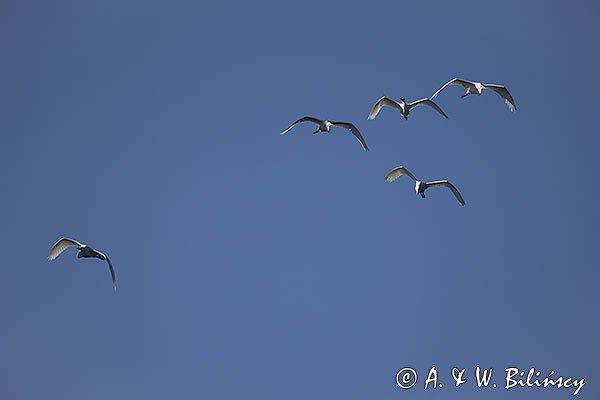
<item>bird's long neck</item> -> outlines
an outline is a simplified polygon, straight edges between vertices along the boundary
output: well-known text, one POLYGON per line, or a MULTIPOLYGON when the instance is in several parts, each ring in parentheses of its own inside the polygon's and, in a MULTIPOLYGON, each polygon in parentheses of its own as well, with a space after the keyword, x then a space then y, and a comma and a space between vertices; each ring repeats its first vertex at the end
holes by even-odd
POLYGON ((407 103, 405 99, 401 98, 400 100, 400 104, 402 108, 402 112, 405 114, 409 112, 409 108, 410 108, 407 103))

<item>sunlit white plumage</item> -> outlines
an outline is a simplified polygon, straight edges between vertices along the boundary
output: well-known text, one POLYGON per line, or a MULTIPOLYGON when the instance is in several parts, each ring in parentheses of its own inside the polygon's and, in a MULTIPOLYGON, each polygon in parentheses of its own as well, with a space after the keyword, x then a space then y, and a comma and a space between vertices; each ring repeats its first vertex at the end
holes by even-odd
POLYGON ((500 95, 511 112, 516 111, 516 105, 512 96, 505 86, 494 84, 483 84, 479 82, 473 82, 457 78, 454 78, 447 82, 434 93, 429 99, 432 99, 449 85, 460 85, 466 88, 466 92, 461 97, 465 97, 471 94, 481 95, 484 89, 491 89, 500 95))
POLYGON ((107 261, 114 289, 116 292, 116 276, 110 259, 103 253, 75 240, 64 237, 57 241, 50 251, 48 256, 48 260, 51 261, 55 259, 69 247, 77 247, 78 251, 77 258, 96 258, 107 261))
POLYGON ((397 109, 406 120, 412 109, 421 106, 429 106, 446 118, 448 118, 444 111, 434 102, 430 99, 424 98, 411 103, 407 103, 405 98, 401 98, 399 102, 384 96, 383 96, 373 106, 368 116, 368 120, 373 120, 378 114, 381 109, 385 106, 391 107, 397 109))
POLYGON ((319 126, 318 127, 317 130, 312 133, 316 134, 320 132, 329 133, 331 129, 331 127, 336 126, 349 130, 358 140, 361 144, 364 150, 367 151, 368 149, 366 142, 360 132, 354 124, 346 122, 334 122, 326 120, 323 120, 309 116, 305 116, 297 120, 287 127, 281 134, 282 136, 295 126, 300 123, 305 122, 311 122, 319 126))
POLYGON ((436 186, 444 186, 450 189, 453 193, 460 204, 464 206, 465 202, 457 188, 447 180, 426 182, 419 181, 406 167, 400 166, 391 170, 386 176, 384 181, 392 182, 401 176, 406 175, 415 181, 415 193, 425 199, 425 191, 429 188, 436 186))

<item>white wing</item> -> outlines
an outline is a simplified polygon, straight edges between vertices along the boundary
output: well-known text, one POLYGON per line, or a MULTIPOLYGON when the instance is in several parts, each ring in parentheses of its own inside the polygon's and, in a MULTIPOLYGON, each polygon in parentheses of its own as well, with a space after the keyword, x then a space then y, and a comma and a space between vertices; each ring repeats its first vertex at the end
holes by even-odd
POLYGON ((437 186, 444 186, 450 189, 453 193, 461 205, 465 206, 465 202, 457 188, 452 184, 448 181, 435 181, 431 182, 426 182, 427 188, 437 186))
POLYGON ((59 239, 56 243, 52 248, 48 256, 48 260, 53 260, 59 256, 63 251, 69 247, 77 246, 78 247, 84 247, 85 245, 74 240, 64 237, 59 239))
POLYGON ((107 261, 113 285, 114 290, 116 291, 116 276, 112 263, 108 257, 103 253, 94 249, 92 249, 93 254, 94 252, 94 257, 107 261))
POLYGON ((108 264, 113 286, 114 291, 116 291, 116 275, 113 268, 112 264, 110 260, 106 255, 105 258, 108 264))
POLYGON ((350 123, 344 122, 333 122, 331 123, 335 126, 339 126, 344 128, 350 130, 353 135, 358 139, 362 146, 365 151, 368 151, 368 147, 365 140, 364 139, 360 132, 356 127, 356 126, 350 123))
POLYGON ((407 175, 408 176, 415 181, 417 181, 417 178, 406 168, 402 166, 400 166, 393 169, 386 175, 385 180, 387 182, 392 182, 398 178, 403 175, 407 175))
POLYGON ((426 105, 434 109, 435 110, 447 119, 448 119, 448 117, 444 112, 436 103, 429 99, 425 98, 424 98, 408 104, 409 108, 409 110, 420 106, 426 105))
POLYGON ((116 291, 116 276, 112 263, 108 257, 103 253, 99 251, 95 250, 92 251, 95 253, 96 258, 107 261, 113 285, 114 291, 116 291))
POLYGON ((373 120, 378 114, 382 107, 387 106, 397 109, 403 112, 403 105, 391 99, 384 96, 378 100, 372 108, 368 116, 368 120, 373 120))
POLYGON ((504 86, 492 84, 484 84, 485 87, 494 91, 497 93, 504 99, 505 103, 511 112, 515 112, 516 108, 515 102, 514 101, 511 95, 508 90, 504 86))
POLYGON ((455 79, 452 79, 446 83, 435 92, 430 98, 431 99, 432 99, 444 89, 448 86, 451 85, 460 85, 466 88, 471 90, 473 93, 476 93, 476 88, 474 83, 469 81, 457 78, 453 78, 455 79))
POLYGON ((303 122, 307 121, 312 122, 320 126, 323 122, 323 121, 313 117, 307 116, 306 116, 297 120, 290 125, 282 132, 281 133, 282 136, 296 125, 302 122, 303 122))

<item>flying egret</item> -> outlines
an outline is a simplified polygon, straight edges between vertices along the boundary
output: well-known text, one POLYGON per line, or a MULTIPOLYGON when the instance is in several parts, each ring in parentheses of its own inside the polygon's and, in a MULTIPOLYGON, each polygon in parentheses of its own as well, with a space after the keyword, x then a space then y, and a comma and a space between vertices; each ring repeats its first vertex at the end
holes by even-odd
POLYGON ((323 120, 308 116, 305 116, 295 121, 282 132, 281 133, 282 136, 299 123, 307 121, 318 125, 318 129, 313 132, 314 135, 320 132, 329 133, 332 126, 338 126, 344 128, 348 130, 358 139, 362 146, 365 151, 369 150, 366 142, 358 129, 352 123, 344 122, 332 122, 327 120, 323 120))
POLYGON ((425 199, 425 191, 430 188, 436 186, 444 186, 450 189, 453 193, 460 204, 464 206, 465 202, 458 190, 453 184, 446 180, 441 181, 423 182, 419 180, 406 168, 402 166, 400 166, 393 169, 386 175, 385 180, 387 182, 392 182, 401 176, 406 175, 415 181, 415 193, 425 199))
POLYGON ((466 88, 466 92, 461 96, 463 98, 471 94, 481 95, 484 89, 491 89, 500 95, 511 112, 515 112, 516 106, 513 98, 505 86, 494 84, 483 84, 479 82, 473 82, 457 78, 453 78, 437 90, 429 99, 432 99, 449 85, 460 85, 466 88))
POLYGON ((57 241, 50 251, 48 256, 48 260, 51 261, 58 257, 63 251, 70 247, 77 247, 78 251, 77 258, 96 258, 107 261, 111 276, 114 290, 116 291, 116 276, 111 261, 105 254, 75 240, 64 237, 57 241))
POLYGON ((448 117, 444 112, 436 103, 429 99, 425 98, 415 101, 411 103, 407 103, 405 98, 400 98, 400 103, 385 96, 383 96, 375 103, 370 112, 368 116, 368 120, 373 120, 378 114, 382 107, 387 106, 394 108, 400 111, 400 114, 406 119, 408 119, 408 116, 411 110, 416 107, 425 105, 431 107, 447 119, 448 117))

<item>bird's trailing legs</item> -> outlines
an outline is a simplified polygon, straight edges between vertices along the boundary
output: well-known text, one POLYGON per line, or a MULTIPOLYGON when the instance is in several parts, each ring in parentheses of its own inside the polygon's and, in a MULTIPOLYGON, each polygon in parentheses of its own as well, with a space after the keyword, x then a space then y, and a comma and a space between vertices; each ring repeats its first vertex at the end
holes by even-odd
POLYGON ((425 198, 425 193, 423 192, 419 194, 422 196, 420 197, 425 198))
POLYGON ((320 132, 320 129, 317 129, 317 130, 312 133, 315 134, 316 134, 320 132))
POLYGON ((461 98, 463 98, 469 95, 470 93, 470 92, 468 89, 465 94, 461 95, 461 98))

